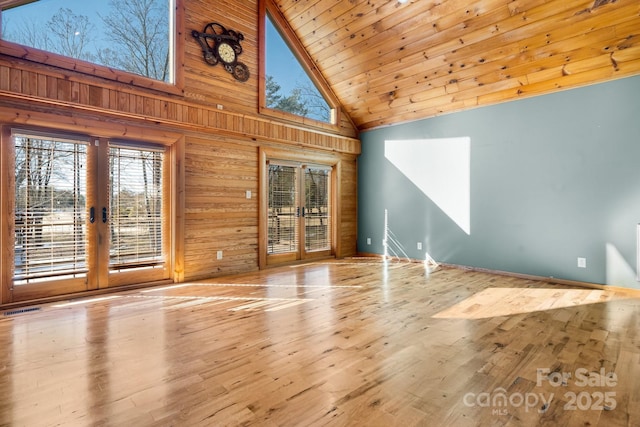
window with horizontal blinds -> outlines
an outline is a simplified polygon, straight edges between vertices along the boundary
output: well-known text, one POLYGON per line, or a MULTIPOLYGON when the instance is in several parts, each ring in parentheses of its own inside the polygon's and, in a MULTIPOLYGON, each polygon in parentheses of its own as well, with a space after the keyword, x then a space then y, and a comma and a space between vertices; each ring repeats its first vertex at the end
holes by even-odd
POLYGON ((87 142, 35 134, 13 133, 15 153, 15 178, 14 261, 13 282, 15 286, 54 279, 84 277, 87 272, 87 247, 86 212, 87 182, 86 174, 87 154, 87 142))
POLYGON ((165 154, 163 146, 137 146, 130 144, 111 143, 109 149, 109 197, 110 254, 109 271, 119 271, 137 268, 150 268, 163 267, 165 262, 163 251, 163 163, 165 154))
POLYGON ((331 250, 331 234, 330 225, 331 215, 330 194, 331 168, 308 166, 304 168, 305 195, 304 208, 305 234, 305 251, 331 250))
POLYGON ((298 247, 298 235, 300 210, 298 202, 297 168, 292 166, 269 164, 268 175, 268 245, 267 254, 278 254, 296 252, 298 247))

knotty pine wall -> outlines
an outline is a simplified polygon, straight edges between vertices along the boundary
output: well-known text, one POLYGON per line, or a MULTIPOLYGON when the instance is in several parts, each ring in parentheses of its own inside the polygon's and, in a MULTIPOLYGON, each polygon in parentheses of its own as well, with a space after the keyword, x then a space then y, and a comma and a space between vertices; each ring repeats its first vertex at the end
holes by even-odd
POLYGON ((95 69, 91 64, 74 61, 0 41, 0 125, 26 125, 44 129, 63 130, 97 136, 131 138, 179 145, 177 152, 177 201, 176 272, 174 276, 179 281, 258 269, 258 237, 259 199, 258 152, 263 145, 302 153, 337 156, 342 162, 338 179, 341 211, 338 217, 339 257, 353 255, 356 251, 356 157, 361 150, 356 130, 346 115, 342 114, 339 126, 318 126, 281 121, 258 114, 258 1, 178 0, 177 19, 180 33, 177 42, 179 69, 175 88, 152 83, 148 88, 123 73, 95 69), (200 30, 212 20, 244 34, 243 51, 239 59, 248 65, 251 75, 247 82, 238 82, 219 65, 211 66, 204 62, 199 44, 191 36, 191 30, 200 30), (223 250, 223 260, 216 260, 217 250, 223 250), (254 195, 250 200, 245 197, 247 189, 254 195))

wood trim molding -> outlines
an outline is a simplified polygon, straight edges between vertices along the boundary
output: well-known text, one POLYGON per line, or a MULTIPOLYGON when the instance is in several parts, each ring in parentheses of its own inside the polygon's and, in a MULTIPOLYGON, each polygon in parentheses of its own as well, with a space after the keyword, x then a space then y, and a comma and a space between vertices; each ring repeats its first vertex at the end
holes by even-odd
POLYGON ((172 243, 173 279, 174 283, 180 283, 184 281, 185 273, 185 221, 186 203, 185 198, 186 192, 185 173, 185 137, 180 137, 171 148, 171 152, 172 159, 171 164, 173 168, 171 172, 171 204, 170 215, 173 226, 171 239, 172 243))
MULTIPOLYGON (((208 133, 214 131, 219 134, 244 137, 252 139, 340 152, 356 155, 360 153, 360 140, 320 131, 306 129, 302 127, 280 123, 271 120, 197 106, 187 102, 173 101, 131 95, 129 105, 140 105, 141 113, 135 106, 133 111, 126 112, 92 105, 88 102, 84 103, 49 99, 0 89, 0 99, 6 100, 3 104, 9 108, 5 111, 0 107, 0 121, 7 121, 13 123, 28 123, 40 112, 52 113, 58 116, 71 116, 84 113, 93 118, 97 116, 106 120, 116 119, 125 122, 139 122, 155 127, 162 125, 176 129, 208 133), (145 105, 160 105, 160 112, 156 111, 154 106, 145 109, 145 105)), ((111 127, 111 123, 106 127, 111 127)))
POLYGON ((258 265, 259 269, 263 269, 267 267, 267 254, 266 250, 268 243, 268 229, 263 224, 267 224, 268 218, 267 214, 268 192, 268 180, 264 178, 267 176, 267 164, 268 154, 264 147, 259 147, 259 163, 258 168, 259 174, 258 178, 259 186, 259 201, 258 206, 259 212, 258 235, 258 265))
MULTIPOLYGON (((13 213, 14 207, 14 194, 6 191, 0 191, 0 249, 0 272, 2 272, 0 287, 0 304, 11 303, 13 290, 12 283, 12 276, 14 253, 13 235, 14 231, 13 213)), ((0 126, 0 188, 14 188, 14 184, 15 178, 13 166, 14 151, 11 147, 11 130, 9 126, 0 126)))
POLYGON ((439 263, 441 266, 463 270, 474 271, 504 276, 530 280, 546 282, 555 284, 580 287, 603 290, 614 290, 620 292, 628 292, 640 295, 640 289, 635 289, 617 286, 600 284, 596 283, 571 280, 545 276, 530 275, 519 273, 468 266, 444 263, 439 263))

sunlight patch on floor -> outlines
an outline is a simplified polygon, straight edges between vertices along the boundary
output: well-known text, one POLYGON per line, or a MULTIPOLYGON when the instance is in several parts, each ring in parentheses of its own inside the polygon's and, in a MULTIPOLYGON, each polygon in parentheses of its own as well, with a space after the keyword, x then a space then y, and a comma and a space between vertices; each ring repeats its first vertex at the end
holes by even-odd
POLYGON ((59 308, 86 304, 90 304, 102 301, 117 299, 123 297, 120 295, 113 295, 109 296, 106 296, 83 299, 65 302, 59 303, 52 305, 52 307, 59 308))
POLYGON ((480 319, 549 310, 626 299, 630 297, 612 291, 589 289, 552 289, 546 288, 542 289, 526 288, 489 288, 479 292, 468 298, 436 314, 433 318, 454 319, 480 319))
POLYGON ((315 299, 305 298, 245 297, 233 296, 191 296, 187 295, 179 296, 157 295, 140 295, 138 296, 131 296, 131 298, 138 298, 155 299, 161 301, 183 301, 176 304, 167 305, 164 309, 168 310, 172 310, 184 308, 202 304, 211 304, 230 303, 235 306, 228 309, 230 311, 251 311, 256 310, 275 311, 312 301, 315 299))

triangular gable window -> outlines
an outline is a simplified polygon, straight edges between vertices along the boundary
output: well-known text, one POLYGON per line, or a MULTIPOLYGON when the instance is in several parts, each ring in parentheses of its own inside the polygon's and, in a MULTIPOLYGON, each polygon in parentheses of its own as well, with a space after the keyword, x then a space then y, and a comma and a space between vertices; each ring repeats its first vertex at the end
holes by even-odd
POLYGON ((322 84, 317 83, 318 77, 309 72, 307 64, 309 59, 305 57, 303 48, 297 45, 297 41, 286 36, 287 32, 291 32, 284 22, 279 22, 280 17, 275 13, 271 13, 270 8, 275 6, 268 5, 264 10, 263 20, 264 26, 263 50, 264 60, 264 87, 262 91, 261 106, 263 112, 276 111, 282 113, 283 118, 291 118, 291 115, 324 123, 336 124, 336 102, 332 102, 327 95, 328 91, 321 91, 322 84))

